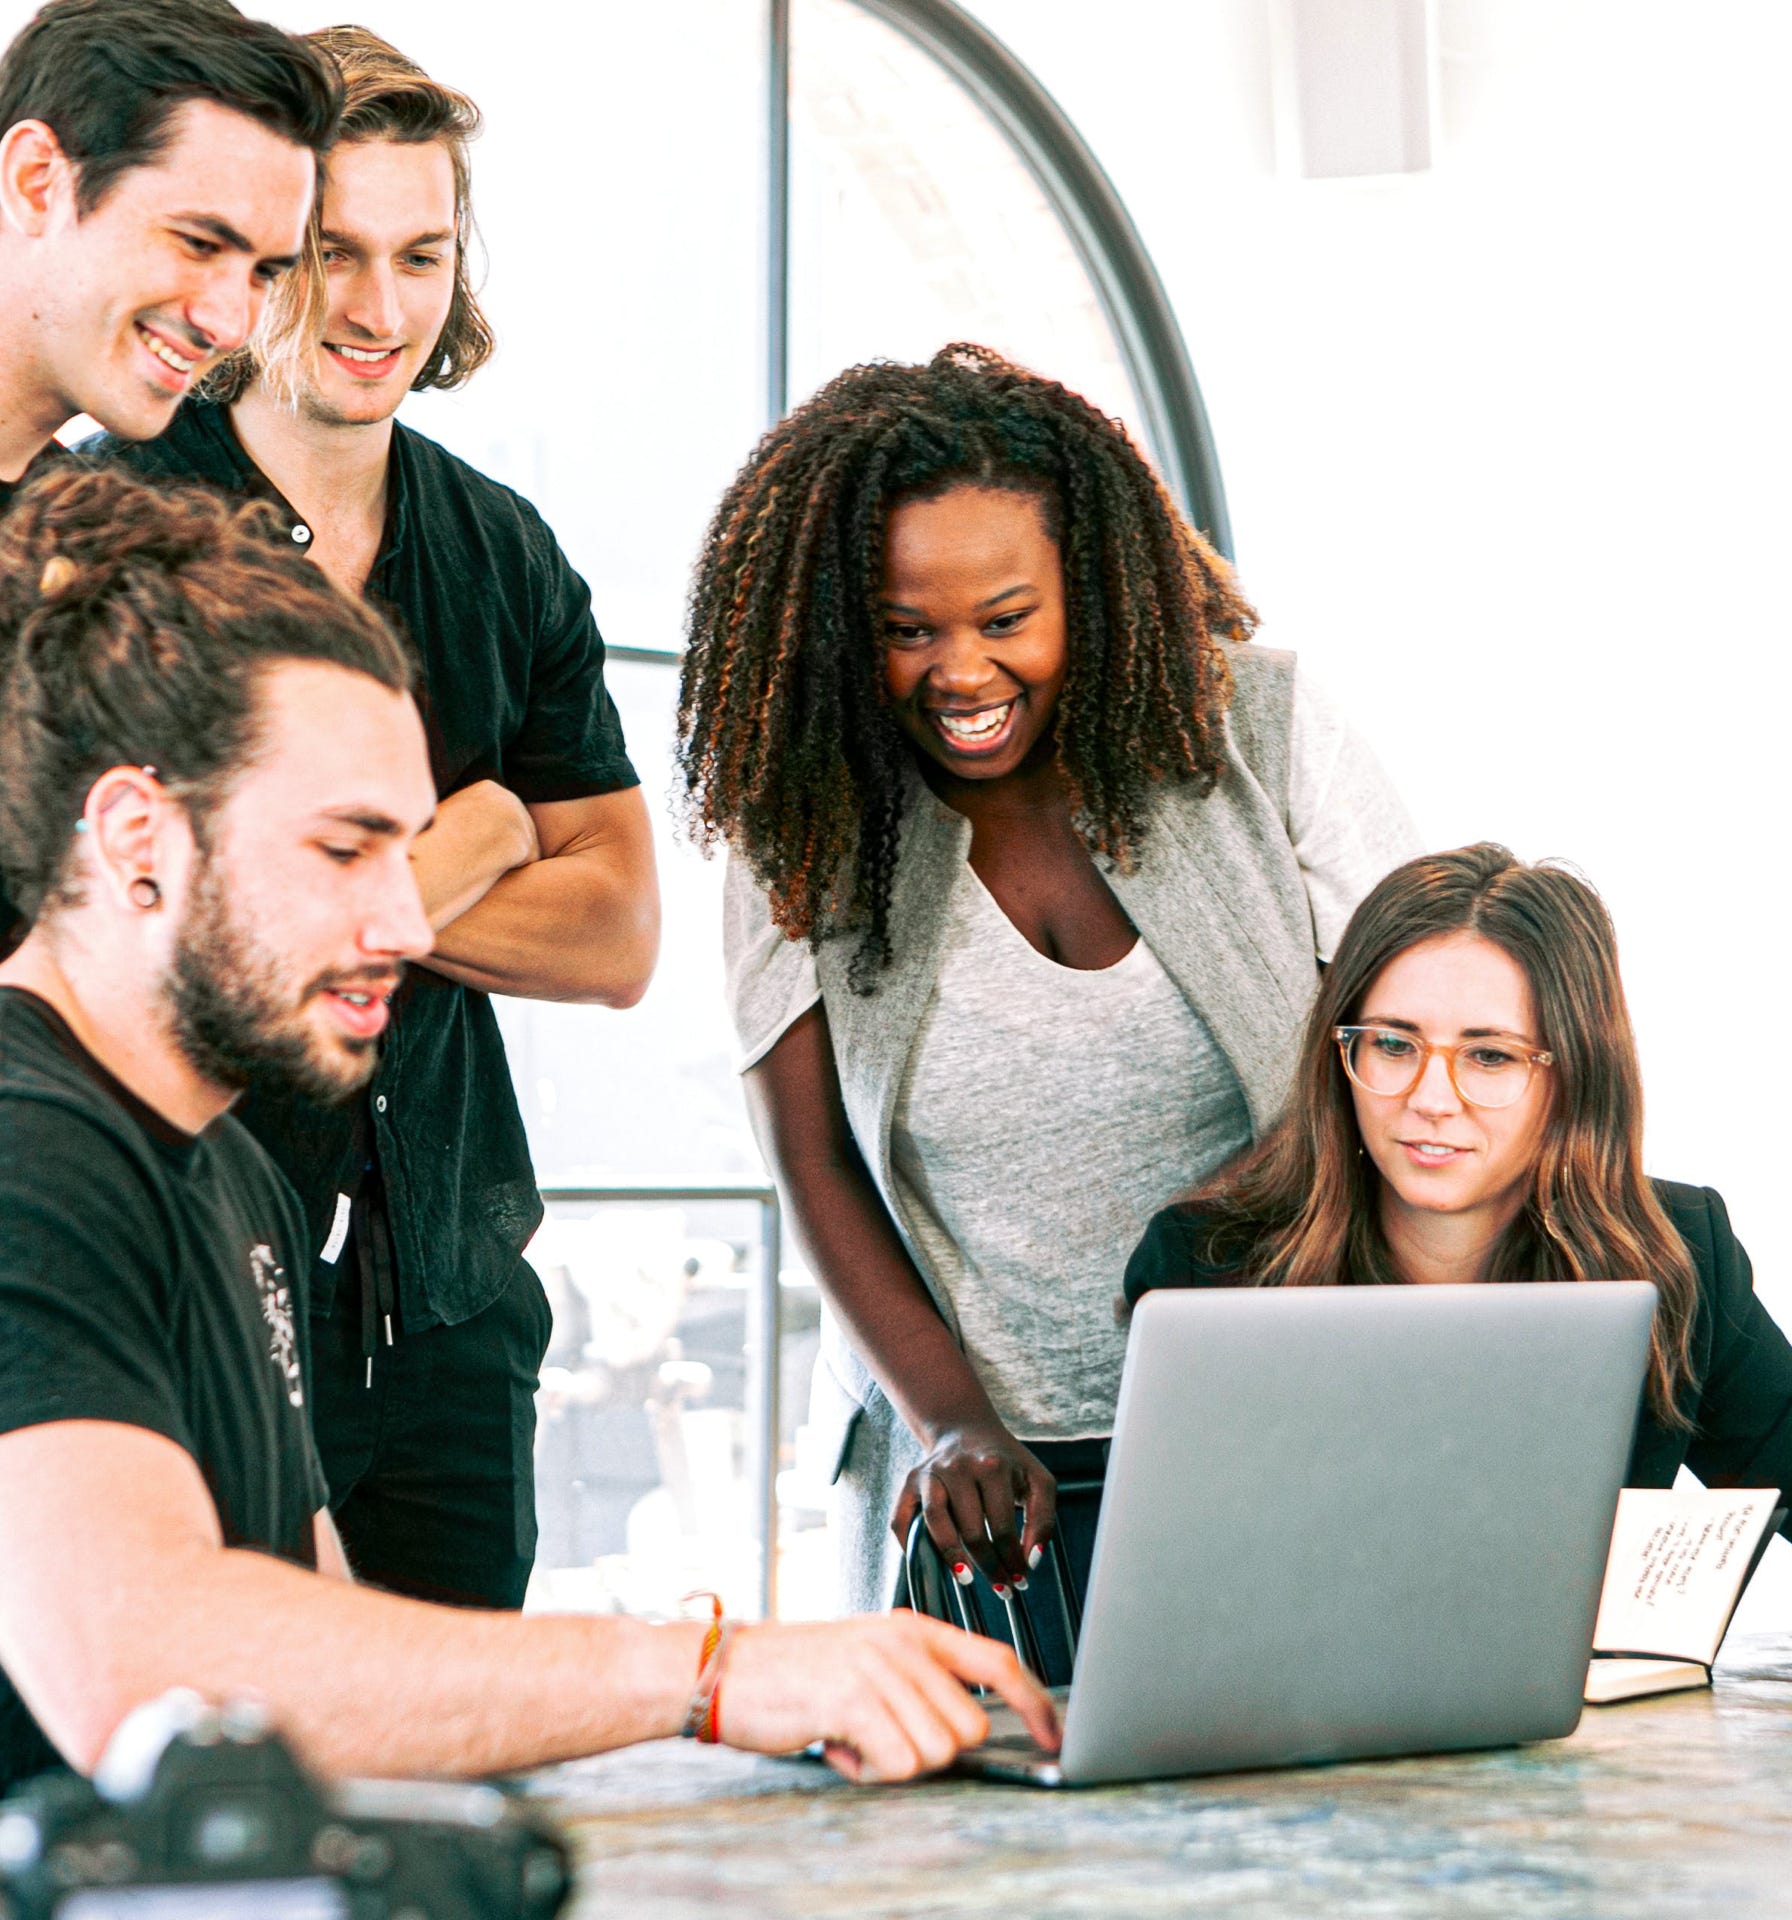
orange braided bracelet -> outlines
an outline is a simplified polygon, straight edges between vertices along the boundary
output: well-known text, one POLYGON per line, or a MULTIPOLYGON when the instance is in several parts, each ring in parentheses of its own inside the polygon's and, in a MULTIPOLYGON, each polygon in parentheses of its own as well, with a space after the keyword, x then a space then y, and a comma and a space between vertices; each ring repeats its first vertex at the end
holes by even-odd
POLYGON ((707 1676, 707 1690, 700 1681, 699 1693, 708 1692, 704 1722, 696 1737, 702 1742, 712 1744, 721 1742, 720 1695, 721 1683, 729 1645, 740 1623, 730 1620, 721 1623, 720 1632, 707 1676))
POLYGON ((719 1737, 716 1698, 726 1646, 734 1625, 724 1620, 722 1601, 717 1593, 707 1592, 685 1595, 686 1600, 706 1598, 711 1602, 712 1617, 701 1647, 696 1683, 680 1731, 682 1736, 713 1744, 719 1737))

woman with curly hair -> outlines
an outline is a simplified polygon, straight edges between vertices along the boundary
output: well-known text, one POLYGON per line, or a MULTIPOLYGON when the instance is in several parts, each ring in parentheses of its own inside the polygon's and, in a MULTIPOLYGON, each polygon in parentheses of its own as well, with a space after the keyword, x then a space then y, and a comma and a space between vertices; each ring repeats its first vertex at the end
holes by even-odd
POLYGON ((1642 1171, 1642 1087, 1610 918, 1592 886, 1560 865, 1521 863, 1502 846, 1486 843, 1405 863, 1374 887, 1344 931, 1308 1022, 1287 1115, 1252 1155, 1153 1219, 1125 1274, 1129 1303, 1162 1286, 1653 1281, 1660 1296, 1627 1483, 1667 1488, 1683 1464, 1711 1485, 1792 1486, 1792 1347, 1754 1294, 1751 1267, 1716 1191, 1647 1178, 1642 1171))
MULTIPOLYGON (((890 1604, 899 1546, 917 1512, 960 1583, 1024 1584, 1055 1524, 1054 1478, 1099 1479, 1124 1354, 1114 1295, 1142 1225, 1188 1178, 1229 1160, 1275 1117, 1321 955, 1362 892, 1415 845, 1407 819, 1366 752, 1280 655, 1246 644, 1257 622, 1224 563, 1186 523, 1121 427, 1077 396, 978 347, 952 346, 926 365, 850 368, 768 434, 720 503, 696 572, 680 712, 682 766, 698 837, 728 843, 728 980, 755 1120, 828 1307, 812 1412, 840 1479, 846 1601, 859 1609, 890 1604)), ((1073 1565, 1086 1548, 1065 1515, 1073 1565)))

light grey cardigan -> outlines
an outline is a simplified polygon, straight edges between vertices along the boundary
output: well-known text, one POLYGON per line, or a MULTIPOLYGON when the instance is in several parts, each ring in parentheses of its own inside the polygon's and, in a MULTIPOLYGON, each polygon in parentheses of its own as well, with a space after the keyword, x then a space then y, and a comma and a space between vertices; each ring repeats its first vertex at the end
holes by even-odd
MULTIPOLYGON (((1284 1098, 1298 1034, 1317 981, 1312 875, 1303 874, 1288 820, 1296 682, 1294 656, 1248 644, 1232 652, 1236 692, 1227 716, 1224 772, 1207 796, 1181 785, 1163 788, 1134 872, 1105 877, 1142 939, 1203 1020, 1235 1069, 1257 1135, 1274 1119, 1284 1098)), ((850 937, 825 942, 816 954, 779 936, 743 863, 731 862, 727 887, 726 938, 730 1003, 750 1066, 817 997, 825 1005, 844 1104, 859 1149, 907 1250, 954 1333, 957 1326, 901 1206, 892 1170, 891 1125, 910 1052, 935 985, 952 878, 969 853, 970 824, 934 797, 918 778, 903 824, 889 920, 893 960, 870 995, 854 994, 845 978, 855 943, 850 937)), ((887 1525, 903 1480, 921 1456, 917 1444, 832 1315, 825 1312, 809 1418, 839 1484, 844 1600, 853 1611, 886 1607, 893 1590, 898 1555, 887 1525)), ((1320 883, 1358 898, 1380 873, 1418 850, 1412 826, 1371 760, 1353 743, 1353 775, 1328 800, 1358 809, 1348 841, 1350 874, 1320 875, 1320 883)))

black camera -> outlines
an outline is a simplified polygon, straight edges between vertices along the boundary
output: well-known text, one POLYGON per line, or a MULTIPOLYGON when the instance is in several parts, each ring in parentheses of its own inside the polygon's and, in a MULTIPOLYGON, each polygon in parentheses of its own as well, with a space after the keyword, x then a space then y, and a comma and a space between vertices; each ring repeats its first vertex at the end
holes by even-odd
POLYGON ((195 1695, 176 1692, 140 1709, 121 1726, 90 1782, 59 1772, 29 1782, 0 1803, 0 1920, 552 1920, 572 1887, 569 1849, 544 1812, 496 1786, 367 1781, 322 1785, 306 1773, 254 1703, 209 1708, 195 1695))

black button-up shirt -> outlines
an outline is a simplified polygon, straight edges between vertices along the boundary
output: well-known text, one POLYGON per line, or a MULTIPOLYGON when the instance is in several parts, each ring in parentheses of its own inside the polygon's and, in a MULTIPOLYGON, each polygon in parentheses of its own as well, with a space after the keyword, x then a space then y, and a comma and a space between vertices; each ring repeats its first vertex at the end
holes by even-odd
MULTIPOLYGON (((401 424, 393 434, 386 538, 367 593, 412 639, 422 664, 421 703, 437 791, 444 796, 487 777, 532 804, 585 798, 638 785, 603 678, 604 651, 586 588, 531 505, 401 424)), ((297 1187, 317 1251, 330 1240, 340 1194, 356 1192, 369 1139, 378 1155, 404 1325, 457 1324, 489 1305, 507 1286, 543 1212, 497 1023, 487 995, 416 967, 395 1000, 378 1070, 361 1103, 335 1107, 251 1091, 236 1110, 297 1187)), ((270 499, 295 544, 308 545, 311 531, 246 455, 223 408, 191 400, 158 441, 87 443, 150 477, 205 480, 228 491, 270 499)), ((314 1311, 328 1310, 338 1267, 320 1263, 312 1285, 314 1311)))

